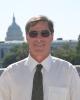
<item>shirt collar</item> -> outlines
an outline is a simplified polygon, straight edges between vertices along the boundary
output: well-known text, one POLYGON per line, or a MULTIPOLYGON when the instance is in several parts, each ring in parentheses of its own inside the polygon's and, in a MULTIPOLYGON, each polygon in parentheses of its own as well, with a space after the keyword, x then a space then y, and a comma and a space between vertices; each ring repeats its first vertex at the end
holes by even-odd
POLYGON ((41 63, 46 70, 49 71, 52 65, 53 60, 52 59, 52 58, 50 54, 46 59, 41 62, 41 63))
MULTIPOLYGON (((48 72, 52 64, 52 60, 53 62, 51 55, 50 55, 40 63, 41 65, 42 63, 44 70, 45 68, 48 72)), ((31 57, 30 53, 27 60, 27 64, 29 67, 30 71, 34 71, 32 70, 35 69, 36 65, 39 64, 35 59, 31 57)))

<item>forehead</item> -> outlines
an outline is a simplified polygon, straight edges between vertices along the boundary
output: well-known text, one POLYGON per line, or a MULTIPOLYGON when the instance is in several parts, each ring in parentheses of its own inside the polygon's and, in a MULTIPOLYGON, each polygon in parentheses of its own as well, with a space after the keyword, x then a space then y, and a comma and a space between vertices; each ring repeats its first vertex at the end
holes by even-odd
POLYGON ((34 23, 34 24, 30 26, 30 30, 35 30, 36 28, 36 30, 49 29, 48 22, 42 21, 38 21, 40 22, 34 23))

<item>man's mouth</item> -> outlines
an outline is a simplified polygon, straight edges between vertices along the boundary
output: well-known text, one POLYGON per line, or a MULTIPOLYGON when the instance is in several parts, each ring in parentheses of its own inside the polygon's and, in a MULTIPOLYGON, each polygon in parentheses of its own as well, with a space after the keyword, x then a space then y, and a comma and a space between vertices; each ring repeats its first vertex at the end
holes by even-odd
POLYGON ((43 47, 44 45, 45 44, 41 44, 37 43, 38 44, 33 44, 37 47, 43 47))

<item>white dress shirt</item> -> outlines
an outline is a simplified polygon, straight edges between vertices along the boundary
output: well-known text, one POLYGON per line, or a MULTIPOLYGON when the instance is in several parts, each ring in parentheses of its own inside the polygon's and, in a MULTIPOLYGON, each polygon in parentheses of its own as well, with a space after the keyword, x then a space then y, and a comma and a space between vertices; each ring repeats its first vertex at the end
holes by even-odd
MULTIPOLYGON (((79 76, 74 66, 68 62, 58 58, 53 57, 50 55, 41 63, 43 66, 42 72, 43 76, 43 86, 44 96, 44 100, 80 100, 80 81, 79 76)), ((0 100, 31 100, 32 91, 32 87, 34 74, 36 69, 35 68, 38 63, 36 60, 34 60, 29 54, 28 58, 22 60, 13 64, 12 64, 6 68, 6 69, 3 73, 0 78, 0 100)))

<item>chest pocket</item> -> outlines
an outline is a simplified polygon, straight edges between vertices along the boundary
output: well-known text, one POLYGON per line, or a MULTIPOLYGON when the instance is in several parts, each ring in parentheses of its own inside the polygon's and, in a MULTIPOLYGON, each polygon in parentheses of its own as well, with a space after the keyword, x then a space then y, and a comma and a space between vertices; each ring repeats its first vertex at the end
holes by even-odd
POLYGON ((67 88, 57 87, 49 87, 48 100, 67 100, 68 90, 67 88))

